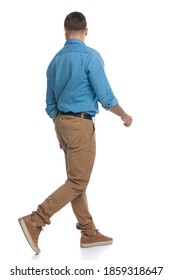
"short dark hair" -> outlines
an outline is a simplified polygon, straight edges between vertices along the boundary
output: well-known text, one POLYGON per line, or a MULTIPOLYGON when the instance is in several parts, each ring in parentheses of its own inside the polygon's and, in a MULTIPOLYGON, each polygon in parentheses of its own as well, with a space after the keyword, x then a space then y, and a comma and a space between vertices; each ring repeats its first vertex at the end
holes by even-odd
POLYGON ((73 12, 69 14, 68 14, 65 19, 64 22, 64 28, 70 31, 77 31, 84 30, 86 28, 87 24, 85 16, 82 13, 78 12, 73 12))

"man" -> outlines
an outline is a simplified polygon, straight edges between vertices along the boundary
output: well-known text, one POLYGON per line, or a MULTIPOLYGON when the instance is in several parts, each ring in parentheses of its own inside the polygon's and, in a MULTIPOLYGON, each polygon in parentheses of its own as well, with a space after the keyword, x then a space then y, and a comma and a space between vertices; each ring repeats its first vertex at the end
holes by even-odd
POLYGON ((112 91, 104 71, 103 61, 100 55, 97 51, 86 46, 84 42, 88 32, 86 20, 85 16, 79 12, 72 12, 65 18, 64 25, 66 40, 64 47, 59 51, 49 65, 47 72, 47 82, 46 111, 55 124, 55 129, 60 145, 64 152, 66 165, 67 178, 66 182, 40 204, 37 209, 31 214, 18 219, 27 240, 34 251, 38 254, 40 250, 38 246, 38 238, 43 226, 51 223, 50 219, 53 215, 68 203, 71 202, 72 208, 78 222, 77 229, 81 230, 81 235, 80 246, 86 248, 99 245, 107 245, 112 243, 113 239, 100 233, 96 228, 88 208, 86 190, 92 170, 95 158, 95 130, 93 121, 93 117, 98 113, 98 101, 106 109, 120 117, 127 128, 132 124, 132 117, 127 114, 120 106, 112 91))

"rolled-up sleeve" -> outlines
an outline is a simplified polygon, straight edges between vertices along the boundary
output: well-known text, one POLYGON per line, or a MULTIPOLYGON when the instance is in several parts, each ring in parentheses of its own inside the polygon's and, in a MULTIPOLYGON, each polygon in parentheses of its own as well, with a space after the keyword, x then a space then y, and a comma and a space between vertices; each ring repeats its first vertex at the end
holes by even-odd
POLYGON ((118 104, 118 101, 112 90, 104 70, 104 63, 102 59, 102 58, 98 52, 94 51, 91 56, 89 62, 88 66, 89 72, 89 76, 90 82, 96 94, 98 101, 101 103, 102 107, 108 110, 114 106, 118 104))

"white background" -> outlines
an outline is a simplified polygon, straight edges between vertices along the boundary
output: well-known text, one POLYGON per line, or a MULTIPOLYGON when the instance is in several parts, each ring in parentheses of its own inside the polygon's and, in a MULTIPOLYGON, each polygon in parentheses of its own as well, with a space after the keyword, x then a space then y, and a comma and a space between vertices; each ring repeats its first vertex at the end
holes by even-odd
MULTIPOLYGON (((173 78, 173 14, 172 1, 150 0, 79 1, 63 0, 5 0, 0 2, 0 34, 1 38, 0 49, 0 122, 1 132, 0 140, 1 188, 0 192, 1 226, 1 256, 3 260, 4 274, 10 280, 9 269, 17 265, 21 268, 30 266, 45 267, 51 265, 55 267, 66 265, 86 268, 91 267, 102 269, 106 266, 165 266, 161 276, 139 276, 138 279, 171 279, 172 252, 173 248, 172 243, 173 230, 172 223, 172 190, 173 185, 172 172, 173 161, 172 108, 173 78), (39 256, 34 256, 19 227, 17 219, 31 212, 66 179, 63 152, 59 150, 52 121, 45 113, 46 71, 49 63, 58 50, 63 47, 65 40, 63 30, 64 19, 67 14, 77 10, 85 14, 88 22, 89 33, 86 39, 86 44, 100 52, 105 62, 105 69, 112 88, 122 107, 133 116, 133 125, 126 129, 119 118, 101 108, 100 113, 96 118, 97 156, 93 173, 88 189, 89 206, 95 222, 101 232, 114 238, 114 244, 103 248, 79 249, 80 234, 75 228, 76 221, 69 204, 53 217, 51 225, 46 227, 40 237, 39 244, 42 251, 39 256)), ((124 275, 117 279, 127 279, 124 275)), ((99 273, 94 279, 102 277, 99 273)))

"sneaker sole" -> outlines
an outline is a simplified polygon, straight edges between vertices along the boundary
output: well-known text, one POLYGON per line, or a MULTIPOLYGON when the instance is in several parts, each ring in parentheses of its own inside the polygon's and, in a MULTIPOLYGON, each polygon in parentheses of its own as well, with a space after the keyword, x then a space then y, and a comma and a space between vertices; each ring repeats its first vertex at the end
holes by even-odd
POLYGON ((109 241, 96 242, 88 243, 89 244, 82 243, 81 242, 80 247, 84 248, 88 248, 98 246, 111 245, 113 242, 113 240, 111 240, 109 241))
POLYGON ((35 252, 37 254, 41 253, 40 252, 40 249, 37 247, 36 246, 33 241, 31 236, 28 230, 24 220, 23 218, 19 218, 18 220, 24 234, 28 242, 31 247, 35 252))

